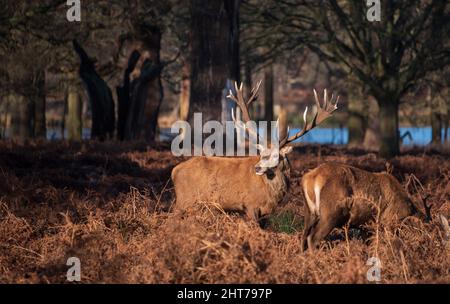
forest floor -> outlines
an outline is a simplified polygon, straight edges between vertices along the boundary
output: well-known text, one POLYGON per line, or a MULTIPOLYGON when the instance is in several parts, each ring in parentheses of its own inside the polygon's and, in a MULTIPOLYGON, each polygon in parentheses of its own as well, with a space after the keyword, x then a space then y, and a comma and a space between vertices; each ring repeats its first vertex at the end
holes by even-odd
POLYGON ((0 283, 66 283, 67 261, 68 257, 79 257, 81 264, 81 282, 145 283, 367 283, 368 259, 375 256, 381 260, 381 283, 416 283, 433 282, 450 283, 450 247, 437 220, 437 213, 450 217, 450 152, 409 150, 388 163, 367 151, 324 146, 301 146, 289 157, 293 166, 290 192, 271 219, 267 228, 263 229, 238 215, 222 213, 206 203, 187 216, 170 211, 175 198, 170 178, 171 168, 184 159, 174 157, 166 145, 151 148, 139 143, 124 144, 87 142, 82 144, 54 143, 38 143, 19 146, 4 141, 0 146, 0 283), (420 196, 429 195, 434 220, 430 223, 414 220, 400 224, 393 230, 375 222, 370 228, 375 233, 365 240, 357 230, 336 229, 315 253, 301 253, 302 209, 304 201, 299 184, 301 175, 325 161, 338 161, 372 171, 390 170, 405 186, 412 173, 422 183, 423 189, 411 187, 407 190, 416 201, 420 196))

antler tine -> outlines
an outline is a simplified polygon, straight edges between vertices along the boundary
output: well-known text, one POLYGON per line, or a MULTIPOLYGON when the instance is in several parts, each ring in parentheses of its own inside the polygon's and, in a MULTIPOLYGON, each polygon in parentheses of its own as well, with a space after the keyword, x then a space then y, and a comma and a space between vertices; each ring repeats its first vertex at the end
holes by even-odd
POLYGON ((318 108, 319 106, 320 108, 320 103, 317 93, 315 89, 313 89, 314 96, 315 102, 318 108))
POLYGON ((245 123, 251 120, 248 107, 250 104, 258 98, 258 91, 262 82, 260 80, 255 87, 251 91, 251 95, 247 101, 245 101, 243 91, 243 82, 238 86, 237 82, 234 83, 236 94, 235 96, 231 90, 227 97, 233 100, 238 106, 241 109, 244 122, 240 121, 238 122, 235 116, 232 108, 232 113, 233 121, 238 124, 241 128, 243 125, 248 131, 250 136, 250 133, 258 139, 258 133, 250 128, 246 128, 245 123))
POLYGON ((301 131, 298 132, 289 138, 288 136, 280 143, 280 147, 293 141, 299 138, 314 128, 327 118, 331 116, 333 112, 337 109, 337 103, 339 99, 338 95, 335 102, 333 105, 334 93, 329 101, 328 97, 328 93, 326 89, 324 91, 324 100, 322 106, 319 99, 315 89, 313 89, 314 97, 317 108, 316 112, 313 117, 313 118, 309 124, 306 119, 308 108, 307 106, 303 115, 304 125, 301 131))
POLYGON ((243 85, 238 86, 237 82, 235 82, 234 85, 236 93, 236 95, 235 96, 231 90, 230 90, 229 94, 227 97, 231 99, 238 105, 242 112, 242 116, 243 116, 245 122, 247 122, 251 120, 248 109, 247 104, 244 99, 243 92, 243 85))
POLYGON ((243 129, 248 131, 249 135, 253 136, 256 139, 258 139, 258 133, 256 132, 251 128, 247 128, 244 122, 240 120, 237 120, 235 114, 234 115, 234 110, 235 109, 231 108, 231 112, 232 118, 235 123, 238 127, 239 128, 243 129))
POLYGON ((225 97, 232 99, 234 102, 238 103, 238 101, 234 95, 232 91, 233 90, 229 90, 229 94, 225 97))
POLYGON ((247 102, 247 106, 251 104, 254 101, 258 99, 259 95, 259 89, 262 82, 262 80, 260 80, 255 87, 253 87, 251 91, 251 95, 248 101, 247 102))
POLYGON ((239 88, 237 82, 235 82, 235 86, 237 98, 239 102, 239 105, 245 105, 245 102, 243 94, 243 85, 241 82, 241 86, 240 84, 239 88))
POLYGON ((302 136, 309 131, 308 127, 308 123, 306 119, 308 110, 308 107, 306 107, 303 116, 304 124, 302 130, 293 135, 294 136, 289 137, 289 128, 288 126, 288 131, 285 138, 280 142, 279 146, 281 147, 288 143, 293 141, 297 139, 302 136))

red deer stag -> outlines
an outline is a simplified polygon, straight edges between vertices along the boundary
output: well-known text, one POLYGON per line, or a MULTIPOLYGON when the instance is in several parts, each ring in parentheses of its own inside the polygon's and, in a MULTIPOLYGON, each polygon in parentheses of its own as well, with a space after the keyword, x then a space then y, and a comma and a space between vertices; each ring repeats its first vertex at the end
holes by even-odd
MULTIPOLYGON (((273 212, 276 207, 288 191, 290 174, 290 165, 286 156, 292 149, 289 143, 295 140, 315 127, 332 114, 336 109, 336 103, 332 103, 333 97, 329 101, 325 90, 324 103, 322 107, 316 94, 317 110, 311 122, 306 123, 307 107, 304 113, 305 126, 301 131, 291 137, 286 136, 277 147, 272 146, 267 148, 257 145, 261 156, 247 157, 194 157, 176 166, 172 172, 172 180, 174 184, 176 199, 175 209, 185 210, 197 202, 216 202, 226 211, 236 211, 244 213, 250 218, 257 221, 273 212)), ((248 106, 258 98, 259 83, 251 92, 250 96, 245 102, 241 85, 240 89, 235 83, 236 96, 230 92, 229 98, 235 101, 242 111, 242 116, 245 123, 251 121, 248 106)), ((244 121, 235 121, 235 124, 244 125, 244 121)))

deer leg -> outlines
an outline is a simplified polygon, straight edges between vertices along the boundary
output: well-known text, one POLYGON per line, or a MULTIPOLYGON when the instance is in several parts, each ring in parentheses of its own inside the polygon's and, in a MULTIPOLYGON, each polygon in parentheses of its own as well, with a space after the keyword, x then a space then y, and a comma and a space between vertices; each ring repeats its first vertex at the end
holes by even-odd
POLYGON ((304 212, 305 212, 304 217, 304 228, 302 236, 302 251, 306 251, 307 247, 307 240, 308 234, 309 234, 311 229, 310 224, 310 215, 309 208, 306 206, 305 205, 304 212))
POLYGON ((338 223, 330 218, 326 219, 328 220, 322 220, 318 221, 316 225, 311 229, 311 233, 307 236, 308 247, 311 251, 312 250, 316 249, 319 243, 335 228, 339 226, 338 223))
POLYGON ((310 212, 308 206, 305 206, 304 224, 304 228, 302 236, 302 250, 305 251, 310 245, 311 234, 314 228, 317 224, 319 222, 319 218, 310 212))

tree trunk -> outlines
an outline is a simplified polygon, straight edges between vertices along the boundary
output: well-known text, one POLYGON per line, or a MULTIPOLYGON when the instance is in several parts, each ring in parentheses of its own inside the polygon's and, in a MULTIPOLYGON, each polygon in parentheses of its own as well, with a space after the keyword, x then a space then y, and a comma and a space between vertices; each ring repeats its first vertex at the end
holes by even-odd
POLYGON ((78 91, 78 87, 74 84, 70 84, 68 88, 67 99, 67 122, 66 124, 68 132, 68 139, 72 141, 82 141, 82 102, 78 91))
POLYGON ((190 70, 189 63, 185 62, 183 66, 182 71, 181 89, 179 103, 179 119, 185 121, 187 121, 189 113, 190 91, 191 84, 190 79, 190 70))
POLYGON ((202 112, 204 121, 215 120, 220 121, 222 116, 222 101, 221 103, 222 92, 225 87, 228 79, 232 82, 239 81, 239 21, 238 17, 239 11, 239 0, 192 0, 191 23, 191 87, 189 117, 191 123, 195 112, 202 112))
POLYGON ((274 92, 273 73, 273 65, 271 64, 265 68, 264 73, 264 94, 265 108, 264 106, 265 112, 265 120, 268 122, 268 126, 270 126, 270 122, 273 121, 274 116, 273 111, 274 92))
POLYGON ((91 104, 92 118, 91 139, 98 139, 102 140, 113 137, 115 126, 115 116, 114 103, 110 89, 106 83, 98 74, 95 69, 95 66, 82 47, 74 40, 73 42, 74 48, 81 60, 79 74, 86 87, 90 103, 91 104))
POLYGON ((25 140, 32 137, 32 115, 31 106, 27 99, 22 95, 9 95, 9 106, 11 113, 11 138, 12 138, 20 142, 26 141, 25 140))
POLYGON ((35 96, 33 97, 34 111, 34 136, 37 138, 42 138, 46 139, 47 136, 46 131, 46 106, 45 83, 45 73, 43 70, 38 72, 36 79, 37 79, 36 86, 37 90, 35 96))
POLYGON ((437 111, 433 109, 431 111, 431 117, 432 137, 432 144, 438 145, 441 144, 442 138, 441 134, 442 126, 442 114, 437 111))
POLYGON ((279 125, 279 139, 281 140, 285 138, 288 134, 287 135, 288 127, 288 115, 287 110, 283 107, 281 107, 278 115, 279 125))
POLYGON ((9 108, 9 104, 8 97, 4 97, 4 99, 0 99, 0 114, 1 112, 0 121, 1 125, 0 126, 0 139, 1 139, 5 138, 6 134, 6 130, 8 126, 9 108))
POLYGON ((443 129, 444 127, 443 141, 446 142, 449 140, 448 132, 449 126, 450 116, 448 111, 443 117, 443 129))
MULTIPOLYGON (((122 86, 117 86, 116 89, 118 101, 118 112, 117 135, 118 140, 124 140, 125 136, 127 121, 131 105, 130 79, 130 75, 134 70, 139 59, 141 55, 136 49, 131 54, 129 58, 127 68, 124 72, 124 77, 122 86)), ((134 119, 134 117, 131 118, 134 119)))
POLYGON ((349 146, 360 146, 363 144, 367 127, 367 116, 364 112, 364 107, 363 103, 354 96, 349 96, 348 101, 348 117, 347 124, 349 136, 349 140, 348 142, 349 146))
POLYGON ((144 63, 140 78, 141 84, 142 97, 145 103, 143 124, 144 134, 143 132, 144 137, 147 142, 153 142, 155 139, 158 122, 159 111, 163 96, 163 89, 161 79, 161 74, 163 67, 162 63, 160 61, 161 37, 161 32, 159 28, 146 26, 145 31, 142 36, 142 40, 144 43, 144 48, 149 54, 148 58, 151 62, 151 66, 148 66, 144 63))
POLYGON ((149 142, 153 142, 156 133, 157 121, 162 95, 162 86, 159 78, 162 68, 162 64, 156 65, 147 59, 144 63, 139 77, 132 82, 131 87, 130 109, 129 110, 125 128, 125 140, 144 139, 149 142))
MULTIPOLYGON (((247 59, 244 66, 244 75, 245 79, 244 82, 247 94, 249 94, 250 91, 251 93, 253 83, 252 76, 252 69, 250 64, 249 59, 247 59)), ((260 117, 260 102, 261 101, 257 100, 252 104, 251 103, 250 113, 252 118, 256 120, 260 117)))
POLYGON ((128 113, 125 125, 124 137, 126 140, 143 139, 150 143, 155 140, 159 111, 163 96, 163 90, 161 80, 161 72, 164 66, 160 61, 161 33, 159 27, 139 24, 134 24, 134 44, 142 53, 132 74, 135 78, 131 81, 129 91, 130 95, 128 113))
POLYGON ((380 148, 379 152, 381 156, 387 159, 391 158, 399 154, 399 133, 398 110, 398 100, 388 100, 379 102, 379 109, 380 131, 380 148))
POLYGON ((430 122, 432 134, 432 138, 431 143, 433 145, 437 145, 441 144, 442 137, 441 132, 443 125, 443 118, 441 114, 440 98, 439 94, 435 94, 433 97, 431 85, 427 90, 426 98, 426 102, 430 110, 430 122))

